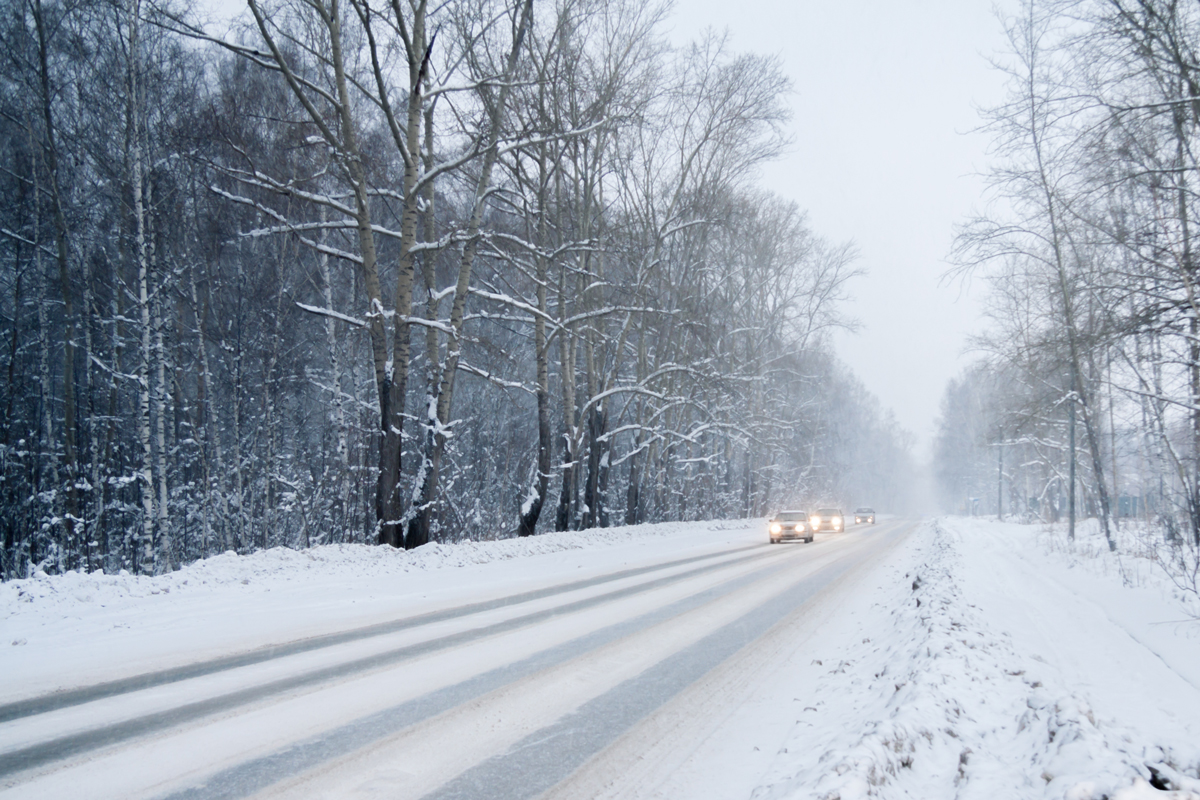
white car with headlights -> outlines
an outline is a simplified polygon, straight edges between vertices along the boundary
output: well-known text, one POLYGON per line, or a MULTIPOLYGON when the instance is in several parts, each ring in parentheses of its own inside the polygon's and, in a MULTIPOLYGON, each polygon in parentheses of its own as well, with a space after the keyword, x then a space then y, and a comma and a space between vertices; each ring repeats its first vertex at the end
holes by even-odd
POLYGON ((845 525, 844 515, 840 509, 832 508, 820 509, 811 516, 809 520, 811 530, 815 532, 822 531, 843 532, 845 525))
POLYGON ((813 542, 813 533, 808 524, 808 516, 803 510, 780 511, 768 524, 770 543, 775 544, 779 543, 786 539, 801 540, 808 542, 813 542))

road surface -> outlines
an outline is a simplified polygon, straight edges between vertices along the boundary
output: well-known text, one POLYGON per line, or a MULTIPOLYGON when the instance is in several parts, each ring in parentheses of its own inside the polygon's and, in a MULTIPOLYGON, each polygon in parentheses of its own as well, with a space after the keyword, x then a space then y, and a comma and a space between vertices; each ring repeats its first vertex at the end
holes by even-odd
POLYGON ((437 609, 243 652, 225 653, 147 672, 130 663, 125 676, 0 704, 0 797, 222 798, 273 797, 505 798, 635 796, 719 732, 723 721, 753 702, 757 678, 793 658, 820 624, 831 621, 858 577, 901 544, 914 523, 883 521, 805 543, 768 545, 765 533, 753 529, 715 549, 698 537, 696 547, 538 587, 481 598, 478 586, 444 592, 437 609))

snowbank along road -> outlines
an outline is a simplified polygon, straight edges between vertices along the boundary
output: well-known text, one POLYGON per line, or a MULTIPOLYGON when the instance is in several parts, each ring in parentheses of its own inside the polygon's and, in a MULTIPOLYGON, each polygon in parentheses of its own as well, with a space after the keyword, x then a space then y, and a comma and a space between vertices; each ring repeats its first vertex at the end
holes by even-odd
MULTIPOLYGON (((795 714, 779 721, 771 737, 772 752, 744 795, 758 800, 948 798, 974 800, 1200 800, 1200 624, 1187 614, 1189 599, 1175 592, 1155 565, 1108 553, 1098 529, 1072 549, 1044 527, 952 518, 924 524, 891 559, 860 583, 832 626, 807 642, 806 651, 787 666, 789 680, 763 687, 764 705, 778 709, 791 699, 795 714)), ((696 775, 675 774, 657 797, 688 796, 678 790, 697 788, 696 775)))
MULTIPOLYGON (((517 559, 482 570, 447 570, 411 582, 429 590, 421 603, 409 597, 410 614, 340 627, 318 589, 298 604, 295 590, 275 600, 262 594, 257 630, 275 625, 268 647, 231 649, 202 602, 177 615, 174 625, 196 630, 194 645, 176 653, 150 653, 144 662, 109 660, 86 672, 59 664, 26 695, 11 690, 0 705, 0 792, 6 797, 122 797, 225 798, 254 796, 464 798, 591 797, 620 783, 632 763, 654 763, 658 775, 752 695, 757 676, 779 667, 839 604, 863 573, 887 558, 915 525, 889 522, 819 537, 815 544, 768 545, 760 524, 678 526, 652 546, 577 551, 572 558, 517 559), (311 608, 327 622, 325 631, 297 622, 311 608)), ((187 635, 177 629, 164 639, 187 635)))

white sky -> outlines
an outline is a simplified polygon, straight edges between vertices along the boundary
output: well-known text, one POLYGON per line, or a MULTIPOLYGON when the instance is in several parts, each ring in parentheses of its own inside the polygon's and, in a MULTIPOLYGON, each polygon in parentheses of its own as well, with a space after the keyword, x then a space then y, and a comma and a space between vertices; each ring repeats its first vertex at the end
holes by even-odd
POLYGON ((967 335, 979 329, 981 285, 965 297, 959 284, 939 287, 953 239, 953 226, 983 208, 981 172, 987 167, 987 138, 973 131, 980 123, 976 107, 993 105, 1002 93, 1002 80, 986 59, 1004 49, 1004 34, 988 0, 678 0, 671 20, 674 41, 683 43, 707 27, 731 32, 733 50, 779 55, 794 85, 792 132, 796 142, 790 154, 764 171, 766 187, 806 208, 813 231, 833 241, 854 240, 869 276, 853 284, 854 312, 863 324, 858 335, 837 335, 835 349, 902 425, 918 436, 918 456, 926 457, 944 386, 972 357, 964 353, 967 335))

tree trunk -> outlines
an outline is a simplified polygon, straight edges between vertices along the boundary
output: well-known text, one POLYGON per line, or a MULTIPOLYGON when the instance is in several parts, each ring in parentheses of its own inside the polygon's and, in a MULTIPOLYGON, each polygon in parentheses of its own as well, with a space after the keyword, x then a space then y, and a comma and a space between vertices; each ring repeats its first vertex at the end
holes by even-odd
POLYGON ((536 293, 538 314, 534 318, 534 345, 536 369, 536 386, 538 445, 534 478, 520 509, 518 536, 534 535, 548 490, 553 447, 549 409, 549 357, 545 320, 548 310, 547 299, 548 261, 543 252, 548 245, 546 148, 543 144, 539 149, 538 218, 536 268, 536 293))
MULTIPOLYGON (((408 543, 404 523, 404 505, 400 492, 399 480, 401 468, 403 419, 406 398, 411 343, 409 318, 412 313, 414 278, 414 248, 417 242, 418 205, 417 186, 420 175, 420 153, 423 91, 431 42, 426 38, 426 3, 420 2, 415 9, 410 42, 405 44, 408 48, 409 88, 405 134, 403 188, 403 202, 397 284, 394 302, 395 324, 393 331, 393 366, 383 393, 383 429, 379 478, 376 496, 377 513, 380 523, 378 541, 397 547, 414 547, 424 542, 408 543)), ((398 20, 401 13, 398 4, 393 4, 398 20)))
MULTIPOLYGON (((141 447, 141 473, 140 477, 143 514, 141 568, 142 572, 153 571, 156 512, 153 473, 152 426, 150 397, 152 354, 152 327, 149 285, 149 259, 144 191, 144 171, 139 102, 139 83, 136 67, 131 57, 129 68, 129 103, 126 120, 131 129, 129 162, 134 214, 137 269, 137 299, 140 329, 140 344, 138 374, 138 436, 141 447)), ((133 0, 130 10, 130 54, 138 52, 138 29, 139 7, 137 0, 133 0)))
POLYGON ((40 102, 45 128, 43 150, 48 174, 55 229, 56 256, 63 307, 64 334, 63 343, 63 401, 64 457, 67 474, 67 502, 64 517, 64 542, 73 542, 76 524, 79 519, 77 480, 79 476, 76 447, 75 352, 75 323, 74 298, 69 278, 68 233, 60 182, 58 158, 52 109, 52 92, 49 75, 47 34, 41 0, 35 0, 34 7, 38 41, 39 74, 41 93, 40 102))
POLYGON ((429 541, 443 455, 448 438, 453 392, 462 347, 461 336, 472 269, 478 246, 483 213, 491 191, 491 175, 498 156, 499 136, 517 62, 532 14, 532 0, 526 0, 507 61, 503 81, 488 114, 487 142, 474 195, 474 205, 461 255, 450 317, 446 356, 436 398, 430 397, 428 426, 425 435, 425 458, 421 468, 410 521, 405 534, 405 547, 417 547, 429 541))
MULTIPOLYGON (((335 528, 334 535, 337 542, 345 541, 349 530, 349 513, 351 490, 350 480, 352 472, 349 456, 348 431, 342 388, 342 380, 336 319, 327 315, 324 319, 330 365, 330 380, 337 438, 337 459, 341 474, 336 504, 337 517, 334 521, 335 528)), ((334 303, 328 253, 321 252, 318 256, 318 266, 322 281, 323 296, 326 308, 333 309, 334 303)), ((325 220, 325 208, 321 208, 321 221, 325 220)))
POLYGON ((604 508, 607 479, 608 454, 603 437, 607 427, 607 414, 603 403, 597 403, 589 410, 587 418, 587 440, 588 466, 584 500, 587 509, 583 522, 584 528, 608 527, 607 513, 604 508))

